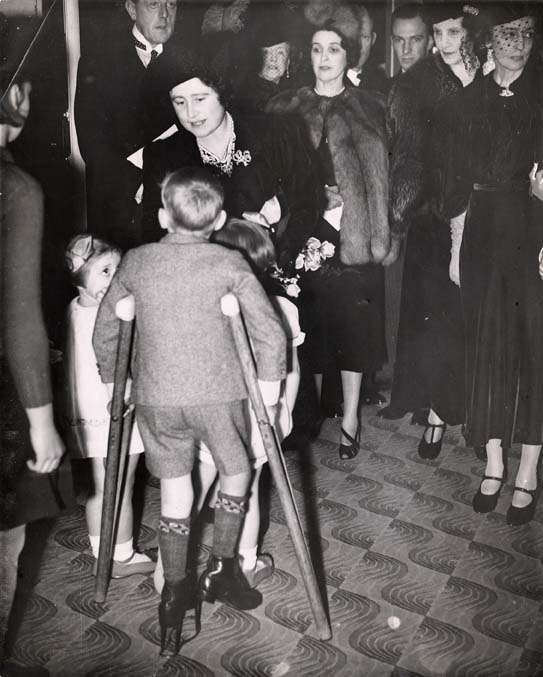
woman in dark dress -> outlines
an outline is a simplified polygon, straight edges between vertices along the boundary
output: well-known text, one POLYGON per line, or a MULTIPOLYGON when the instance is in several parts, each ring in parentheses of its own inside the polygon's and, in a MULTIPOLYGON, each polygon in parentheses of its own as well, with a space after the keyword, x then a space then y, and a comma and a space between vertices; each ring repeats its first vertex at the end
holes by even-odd
MULTIPOLYGON (((446 426, 462 424, 465 418, 464 390, 464 333, 462 307, 459 289, 449 278, 450 240, 449 221, 443 216, 442 201, 444 171, 454 143, 449 134, 452 119, 450 113, 463 88, 471 84, 476 76, 480 63, 473 49, 475 23, 478 10, 473 6, 460 3, 438 3, 429 10, 429 19, 437 52, 420 61, 394 84, 389 101, 390 124, 403 142, 393 145, 391 164, 396 194, 401 195, 403 186, 418 207, 411 213, 403 279, 401 314, 404 322, 418 331, 410 338, 420 359, 412 360, 407 375, 420 375, 431 407, 418 451, 421 458, 434 459, 439 455, 446 426), (420 169, 417 181, 417 162, 420 169)), ((416 383, 399 376, 395 385, 416 397, 416 383)), ((400 331, 400 340, 408 346, 407 333, 400 331)), ((391 212, 405 217, 405 211, 393 208, 391 212)))
POLYGON ((522 442, 522 454, 516 477, 512 503, 507 512, 507 521, 511 524, 525 523, 533 517, 536 502, 537 468, 542 438, 543 410, 543 284, 538 275, 538 256, 543 243, 541 204, 529 194, 529 173, 541 147, 543 88, 539 70, 529 60, 533 45, 536 22, 532 8, 512 3, 491 7, 487 10, 489 38, 496 66, 494 71, 465 91, 457 110, 456 149, 451 175, 455 185, 450 204, 450 215, 457 217, 467 211, 462 237, 462 219, 453 220, 453 254, 451 264, 451 279, 460 283, 466 323, 467 345, 467 438, 472 445, 486 444, 487 460, 485 474, 472 503, 476 512, 488 512, 494 509, 505 480, 504 451, 514 442, 522 442), (459 274, 454 260, 461 239, 459 274))
POLYGON ((203 48, 201 53, 180 52, 164 60, 162 78, 163 91, 169 96, 178 120, 178 131, 168 138, 152 144, 144 150, 143 238, 145 242, 157 241, 162 235, 157 216, 160 205, 160 183, 168 173, 184 166, 207 166, 220 177, 225 190, 225 209, 230 217, 245 214, 264 225, 273 226, 279 263, 287 271, 311 233, 322 209, 324 197, 315 173, 313 153, 303 128, 265 114, 236 113, 231 106, 231 96, 224 75, 228 68, 221 55, 211 58, 209 50, 203 48))
POLYGON ((306 342, 311 349, 312 367, 319 391, 327 362, 335 359, 341 373, 344 411, 339 452, 341 459, 353 458, 359 452, 361 427, 359 418, 360 390, 363 372, 372 372, 381 367, 385 359, 383 263, 394 261, 399 241, 389 232, 387 208, 388 188, 388 162, 384 100, 379 94, 344 86, 344 76, 348 67, 357 63, 359 55, 359 26, 351 10, 339 5, 321 28, 313 28, 311 39, 311 59, 316 86, 283 93, 271 100, 267 110, 285 115, 290 121, 300 117, 307 127, 313 146, 317 153, 322 185, 326 189, 327 205, 323 217, 311 232, 325 256, 316 261, 307 252, 298 259, 303 275, 301 317, 305 320, 306 342))

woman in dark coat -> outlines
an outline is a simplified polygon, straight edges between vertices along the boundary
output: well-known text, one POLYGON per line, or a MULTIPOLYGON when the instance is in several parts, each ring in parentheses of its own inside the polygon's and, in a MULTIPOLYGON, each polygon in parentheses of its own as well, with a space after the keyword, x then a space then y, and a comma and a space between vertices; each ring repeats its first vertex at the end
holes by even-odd
MULTIPOLYGON (((21 667, 4 659, 3 652, 8 620, 17 584, 18 557, 25 543, 25 526, 27 522, 56 514, 61 506, 53 506, 33 491, 42 488, 41 481, 47 485, 47 475, 56 469, 64 452, 64 446, 54 425, 49 360, 49 346, 41 308, 41 250, 43 223, 43 196, 41 188, 34 179, 16 165, 7 147, 20 133, 29 113, 30 82, 18 82, 8 85, 10 74, 0 70, 0 259, 1 294, 0 383, 1 388, 0 407, 1 436, 0 441, 0 675, 20 674, 21 667), (36 474, 37 482, 30 477, 29 470, 36 474)), ((37 668, 33 674, 47 675, 48 671, 37 668)))
POLYGON ((419 446, 420 457, 435 459, 440 452, 446 425, 462 424, 465 418, 464 390, 464 330, 460 291, 449 278, 450 236, 448 219, 443 216, 442 199, 444 170, 455 140, 450 137, 451 107, 465 87, 471 84, 478 72, 479 62, 473 50, 474 28, 478 10, 472 6, 459 3, 438 3, 428 11, 437 52, 422 60, 395 82, 389 97, 389 122, 395 141, 392 148, 391 177, 394 186, 390 215, 409 222, 403 278, 397 360, 391 402, 415 407, 423 397, 431 406, 424 433, 419 446))
POLYGON ((273 226, 280 265, 289 268, 312 231, 323 206, 323 193, 315 174, 313 153, 301 125, 291 125, 280 119, 263 114, 244 114, 230 113, 231 100, 224 76, 224 58, 220 54, 214 59, 204 55, 185 52, 179 53, 164 63, 163 90, 170 98, 178 119, 179 130, 168 138, 151 144, 144 152, 143 234, 146 242, 156 241, 162 236, 157 216, 160 205, 160 183, 167 173, 184 166, 207 166, 220 177, 225 189, 225 209, 230 216, 240 216, 245 213, 265 224, 273 226))
POLYGON ((392 262, 397 254, 399 238, 389 231, 387 210, 388 188, 388 157, 384 100, 380 95, 344 86, 344 76, 348 67, 357 63, 359 55, 359 26, 351 10, 339 5, 323 26, 311 32, 311 61, 317 85, 279 94, 269 103, 268 111, 283 114, 289 120, 303 119, 318 157, 321 185, 326 189, 327 205, 323 217, 310 233, 318 242, 322 255, 316 260, 312 253, 313 241, 297 261, 305 270, 302 286, 302 318, 306 320, 307 345, 311 346, 313 369, 319 390, 327 362, 335 358, 341 373, 344 409, 339 456, 344 459, 353 458, 359 452, 360 438, 359 404, 362 374, 380 368, 385 360, 383 263, 392 262))
POLYGON ((455 151, 451 173, 454 187, 449 200, 450 216, 466 215, 462 234, 462 218, 453 221, 453 255, 451 263, 451 278, 460 282, 467 332, 467 411, 466 434, 472 445, 486 444, 487 466, 473 505, 476 512, 489 512, 495 508, 505 480, 504 451, 514 442, 522 443, 522 454, 516 477, 512 503, 507 512, 507 521, 511 524, 525 523, 533 517, 536 503, 537 467, 542 441, 543 409, 543 284, 538 274, 538 258, 543 242, 541 203, 529 194, 529 173, 534 162, 541 160, 543 86, 540 69, 530 61, 536 23, 532 7, 512 3, 492 6, 485 11, 488 22, 487 38, 492 48, 495 70, 463 93, 457 111, 458 124, 455 130, 455 151), (459 271, 457 252, 461 240, 459 271))

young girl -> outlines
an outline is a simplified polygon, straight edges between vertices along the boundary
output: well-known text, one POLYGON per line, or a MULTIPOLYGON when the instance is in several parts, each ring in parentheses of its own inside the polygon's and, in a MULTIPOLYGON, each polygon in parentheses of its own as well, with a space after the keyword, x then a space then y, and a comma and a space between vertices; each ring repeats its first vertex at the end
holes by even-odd
MULTIPOLYGON (((242 252, 267 291, 271 302, 282 321, 289 347, 288 374, 282 385, 281 396, 277 406, 276 431, 281 442, 292 430, 292 415, 300 380, 300 370, 296 348, 304 342, 305 335, 300 328, 297 306, 289 299, 298 296, 297 278, 285 278, 275 264, 275 254, 274 247, 265 229, 253 221, 234 218, 228 221, 224 227, 213 235, 213 241, 232 249, 236 249, 242 252)), ((260 524, 259 486, 262 469, 267 459, 254 411, 249 404, 250 434, 250 445, 249 452, 253 473, 248 504, 238 550, 242 560, 243 573, 252 587, 256 587, 259 583, 273 574, 274 566, 272 557, 268 554, 256 555, 260 524)), ((217 471, 209 451, 201 444, 198 453, 198 469, 201 492, 198 499, 197 510, 201 510, 217 477, 217 471)), ((164 583, 160 558, 155 573, 155 586, 160 593, 164 583)), ((216 500, 212 499, 209 504, 214 505, 216 500)))
MULTIPOLYGON (((97 361, 92 345, 92 337, 99 305, 107 290, 121 259, 121 253, 114 245, 88 234, 81 234, 74 237, 69 244, 65 253, 66 262, 72 281, 80 294, 70 302, 67 317, 67 335, 65 355, 67 408, 66 412, 68 447, 74 459, 88 459, 92 469, 94 489, 86 504, 86 519, 93 556, 98 559, 100 536, 100 530, 110 416, 108 410, 109 397, 106 386, 102 383, 98 372, 97 361)), ((132 434, 127 465, 126 478, 113 557, 112 578, 121 578, 135 574, 147 574, 153 571, 155 564, 145 555, 134 550, 133 543, 133 515, 132 498, 136 469, 139 457, 143 450, 143 444, 138 430, 135 424, 132 434)), ((93 570, 96 573, 96 561, 93 570)))

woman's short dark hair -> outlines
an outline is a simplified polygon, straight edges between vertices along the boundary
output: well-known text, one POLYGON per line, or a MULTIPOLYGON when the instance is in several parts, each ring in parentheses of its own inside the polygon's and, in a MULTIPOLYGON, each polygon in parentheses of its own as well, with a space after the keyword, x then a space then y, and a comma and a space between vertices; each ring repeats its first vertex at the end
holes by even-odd
POLYGON ((340 39, 342 48, 346 51, 347 68, 351 68, 357 65, 360 58, 360 45, 359 40, 348 37, 342 32, 332 20, 328 20, 316 31, 314 31, 313 36, 319 31, 330 31, 336 33, 340 39))
POLYGON ((313 41, 314 35, 319 31, 330 31, 336 33, 340 39, 342 48, 346 51, 347 57, 347 67, 353 67, 358 64, 360 57, 360 22, 350 6, 343 4, 339 4, 334 6, 330 14, 320 25, 315 27, 311 34, 311 41, 313 41))

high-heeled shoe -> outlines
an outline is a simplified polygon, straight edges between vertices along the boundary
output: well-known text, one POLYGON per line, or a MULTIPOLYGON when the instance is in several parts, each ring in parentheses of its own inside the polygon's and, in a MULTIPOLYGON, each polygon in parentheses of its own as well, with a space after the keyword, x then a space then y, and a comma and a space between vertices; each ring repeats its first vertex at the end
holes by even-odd
POLYGON ((225 603, 239 610, 250 610, 259 606, 262 601, 262 594, 257 590, 251 587, 240 566, 238 557, 227 558, 211 555, 206 568, 200 579, 198 586, 198 594, 200 602, 205 601, 212 603, 216 601, 225 603))
POLYGON ((182 645, 182 635, 183 625, 186 613, 191 608, 195 608, 195 634, 183 642, 184 644, 193 639, 199 634, 201 627, 201 606, 196 598, 195 591, 195 581, 191 578, 187 577, 180 582, 172 585, 165 581, 161 596, 161 601, 158 608, 160 630, 161 634, 161 654, 163 654, 172 639, 174 644, 173 655, 177 655, 182 645))
POLYGON ((358 423, 356 432, 354 438, 341 427, 341 434, 351 443, 347 445, 340 442, 339 449, 339 456, 341 460, 349 460, 356 457, 360 450, 361 424, 358 423))
POLYGON ((525 507, 519 507, 511 505, 507 511, 506 516, 506 520, 509 525, 518 526, 528 523, 533 519, 537 502, 536 499, 537 488, 530 490, 515 485, 514 490, 526 493, 531 496, 531 501, 525 507))
POLYGON ((505 474, 501 477, 484 475, 482 479, 477 493, 474 495, 472 503, 474 511, 478 513, 488 513, 493 511, 497 504, 502 489, 506 481, 506 475, 505 474), (500 482, 499 488, 493 494, 482 494, 481 487, 485 480, 494 480, 500 482))
POLYGON ((442 447, 443 438, 446 430, 446 423, 434 424, 426 423, 424 432, 418 447, 418 453, 421 458, 433 460, 438 457, 442 447), (442 434, 439 440, 433 441, 434 433, 436 429, 442 429, 442 434), (430 443, 426 439, 426 433, 431 429, 430 443))

